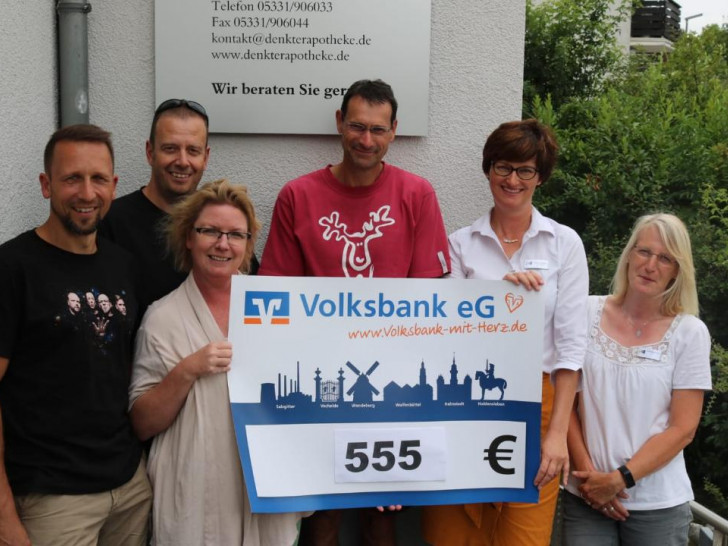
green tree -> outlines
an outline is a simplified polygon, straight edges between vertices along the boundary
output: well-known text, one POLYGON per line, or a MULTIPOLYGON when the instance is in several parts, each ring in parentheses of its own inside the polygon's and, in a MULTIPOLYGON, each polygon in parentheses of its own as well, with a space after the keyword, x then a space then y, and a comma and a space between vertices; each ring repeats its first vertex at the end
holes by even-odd
POLYGON ((621 0, 614 12, 610 10, 611 0, 553 0, 534 6, 531 0, 527 0, 526 7, 527 25, 525 35, 524 84, 523 97, 524 113, 528 113, 534 98, 550 96, 553 105, 557 108, 571 99, 592 97, 602 90, 605 80, 611 76, 621 73, 624 56, 615 39, 619 23, 630 15, 631 0, 621 0))
MULTIPOLYGON (((607 293, 618 255, 637 216, 658 210, 673 212, 687 223, 693 243, 702 316, 715 340, 712 356, 714 392, 706 397, 704 417, 695 440, 685 455, 698 499, 720 513, 728 513, 728 391, 728 327, 727 299, 728 277, 728 26, 706 28, 701 35, 682 35, 667 56, 633 54, 623 73, 604 68, 600 84, 584 93, 567 93, 559 82, 582 78, 584 67, 568 64, 563 71, 574 70, 576 74, 560 73, 551 88, 535 81, 523 87, 544 89, 544 94, 535 94, 528 109, 537 117, 555 128, 561 147, 559 166, 548 183, 537 192, 538 206, 548 215, 578 230, 585 244, 589 261, 592 293, 607 293), (561 89, 558 101, 553 90, 561 89)), ((533 20, 527 20, 527 27, 549 28, 543 21, 544 11, 533 20)), ((575 10, 579 0, 557 0, 556 4, 575 10)))

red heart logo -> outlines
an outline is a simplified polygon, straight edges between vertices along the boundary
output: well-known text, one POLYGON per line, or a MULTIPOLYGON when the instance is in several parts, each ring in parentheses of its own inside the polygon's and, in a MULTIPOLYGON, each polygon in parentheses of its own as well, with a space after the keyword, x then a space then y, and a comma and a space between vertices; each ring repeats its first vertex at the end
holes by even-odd
POLYGON ((521 295, 517 296, 511 293, 507 293, 505 297, 505 301, 510 313, 512 313, 520 307, 522 306, 523 302, 523 296, 521 295))

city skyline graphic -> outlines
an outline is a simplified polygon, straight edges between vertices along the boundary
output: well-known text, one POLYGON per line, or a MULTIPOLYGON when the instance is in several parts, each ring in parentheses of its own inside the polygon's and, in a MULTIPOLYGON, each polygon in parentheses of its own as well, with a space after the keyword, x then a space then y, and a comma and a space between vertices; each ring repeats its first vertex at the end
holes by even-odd
POLYGON ((319 405, 330 408, 336 406, 354 406, 365 404, 428 404, 435 405, 464 403, 474 401, 503 401, 507 387, 507 379, 495 375, 496 364, 486 359, 484 369, 476 369, 474 374, 466 373, 460 381, 461 372, 454 353, 447 380, 442 374, 438 375, 433 386, 427 379, 427 369, 423 358, 419 364, 418 377, 416 383, 400 385, 392 379, 382 387, 376 376, 381 364, 378 360, 365 367, 346 361, 336 373, 335 377, 325 378, 317 366, 312 381, 313 393, 308 393, 302 390, 300 361, 296 363, 295 379, 279 371, 276 383, 261 383, 260 403, 267 406, 294 405, 319 405), (381 395, 381 399, 374 398, 381 395))

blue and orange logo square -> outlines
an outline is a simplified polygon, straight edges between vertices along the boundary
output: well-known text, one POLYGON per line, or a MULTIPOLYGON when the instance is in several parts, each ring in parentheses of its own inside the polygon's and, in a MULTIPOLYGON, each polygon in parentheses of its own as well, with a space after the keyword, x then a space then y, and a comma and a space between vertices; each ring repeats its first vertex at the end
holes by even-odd
POLYGON ((245 293, 244 312, 244 324, 257 325, 267 324, 278 325, 286 325, 290 323, 290 296, 289 292, 256 291, 248 291, 245 293))

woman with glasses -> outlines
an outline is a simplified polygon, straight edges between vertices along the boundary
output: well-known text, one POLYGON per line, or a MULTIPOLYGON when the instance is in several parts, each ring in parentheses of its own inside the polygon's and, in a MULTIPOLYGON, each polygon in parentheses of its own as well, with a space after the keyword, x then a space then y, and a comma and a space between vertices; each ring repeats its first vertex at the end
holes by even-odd
POLYGON ((710 338, 706 326, 697 318, 698 302, 690 241, 686 228, 678 218, 669 214, 655 214, 639 218, 619 260, 609 296, 590 297, 588 307, 589 328, 587 354, 583 370, 583 384, 569 428, 569 447, 574 467, 564 500, 564 545, 679 546, 687 544, 693 494, 682 451, 692 440, 700 420, 704 391, 711 388, 710 361, 710 338))
POLYGON ((138 332, 130 395, 130 416, 137 435, 143 440, 153 438, 147 469, 154 490, 153 511, 153 545, 209 545, 282 546, 295 544, 299 514, 251 514, 245 491, 231 414, 226 376, 232 357, 232 345, 227 340, 231 277, 248 268, 259 228, 253 206, 244 187, 220 180, 205 185, 179 203, 171 213, 167 227, 168 245, 178 268, 190 272, 183 285, 149 307, 138 332))
POLYGON ((536 475, 529 478, 539 489, 539 504, 495 503, 429 507, 423 517, 425 538, 434 545, 545 546, 549 543, 561 472, 568 475, 569 463, 566 436, 586 343, 586 329, 584 321, 588 291, 588 272, 583 243, 573 230, 541 215, 531 202, 536 189, 548 180, 555 165, 558 147, 551 129, 533 119, 503 123, 488 138, 483 151, 483 170, 489 183, 494 207, 471 225, 452 234, 449 239, 453 278, 504 279, 531 290, 544 292, 545 311, 542 372, 541 461, 536 475))

